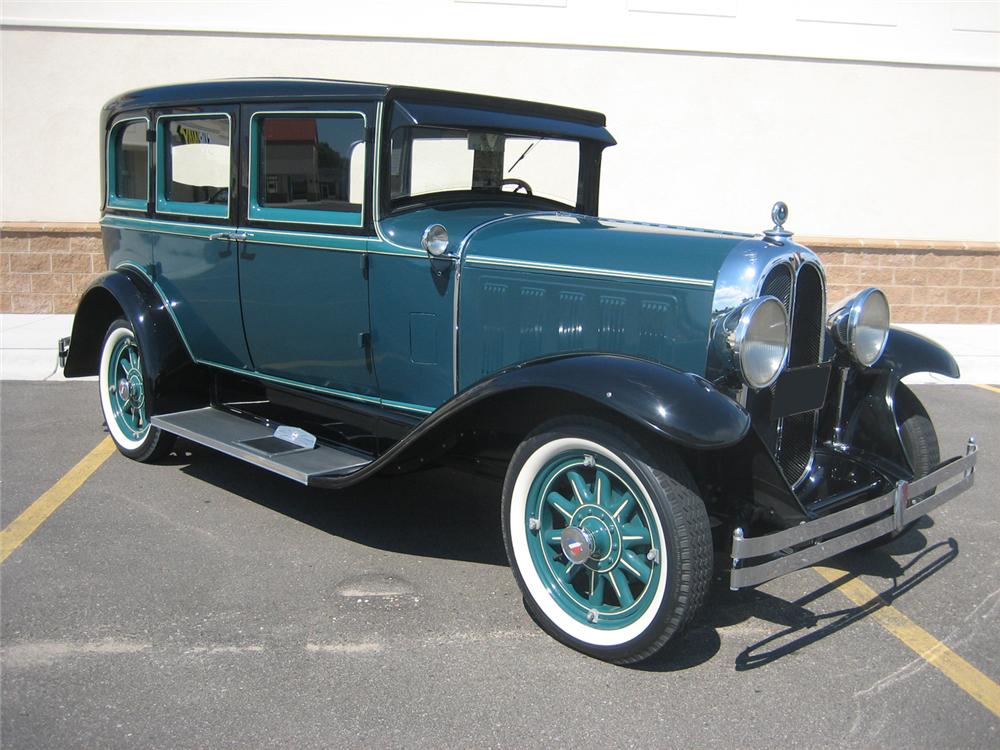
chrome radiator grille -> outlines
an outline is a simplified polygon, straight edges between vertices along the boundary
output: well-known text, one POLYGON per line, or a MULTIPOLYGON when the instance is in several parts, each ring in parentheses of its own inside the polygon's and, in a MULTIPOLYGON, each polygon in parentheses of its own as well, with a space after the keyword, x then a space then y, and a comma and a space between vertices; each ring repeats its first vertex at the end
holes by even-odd
MULTIPOLYGON (((817 267, 811 264, 802 265, 796 271, 791 264, 783 263, 774 267, 764 279, 760 294, 774 296, 784 305, 789 314, 791 333, 788 367, 799 367, 818 363, 822 358, 825 312, 825 292, 822 274, 817 267)), ((779 465, 788 481, 794 485, 803 477, 809 466, 813 452, 818 412, 808 412, 779 419, 775 427, 776 442, 774 448, 779 465)))

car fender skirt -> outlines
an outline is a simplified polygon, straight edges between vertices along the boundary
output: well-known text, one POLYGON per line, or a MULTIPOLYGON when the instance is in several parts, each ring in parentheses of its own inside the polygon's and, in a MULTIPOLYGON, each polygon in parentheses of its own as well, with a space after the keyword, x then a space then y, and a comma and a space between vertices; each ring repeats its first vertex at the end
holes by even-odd
POLYGON ((610 411, 671 441, 693 449, 720 449, 736 444, 747 434, 750 424, 749 416, 743 408, 700 376, 634 357, 599 353, 595 354, 567 354, 535 360, 508 368, 482 380, 454 398, 438 411, 454 413, 494 399, 502 400, 505 410, 525 410, 530 413, 543 413, 546 405, 537 399, 567 397, 595 413, 610 411))
POLYGON ((146 407, 150 415, 185 408, 193 408, 202 398, 191 398, 192 393, 201 393, 204 377, 191 359, 180 335, 161 298, 149 280, 131 267, 103 273, 92 281, 82 296, 74 318, 70 347, 63 374, 69 378, 98 375, 100 351, 107 328, 116 319, 122 317, 130 322, 137 337, 142 355, 142 368, 146 383, 146 407))
POLYGON ((882 355, 872 369, 888 370, 896 381, 907 375, 920 372, 931 372, 955 378, 961 376, 958 364, 948 351, 930 339, 909 331, 892 327, 889 332, 887 342, 882 355))

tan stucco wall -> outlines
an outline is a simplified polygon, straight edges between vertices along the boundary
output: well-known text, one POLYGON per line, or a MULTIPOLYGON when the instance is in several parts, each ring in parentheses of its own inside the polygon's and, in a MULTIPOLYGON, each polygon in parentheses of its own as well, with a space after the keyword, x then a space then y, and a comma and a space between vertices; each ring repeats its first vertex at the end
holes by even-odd
POLYGON ((0 31, 3 93, 0 156, 0 219, 7 221, 95 221, 98 216, 98 110, 104 101, 129 88, 174 81, 239 76, 317 76, 436 86, 581 106, 605 112, 619 145, 606 151, 601 212, 609 216, 746 230, 764 229, 771 203, 780 197, 791 205, 790 227, 802 234, 860 237, 1000 241, 1000 73, 996 68, 943 67, 587 47, 225 34, 51 29, 5 26, 0 31))

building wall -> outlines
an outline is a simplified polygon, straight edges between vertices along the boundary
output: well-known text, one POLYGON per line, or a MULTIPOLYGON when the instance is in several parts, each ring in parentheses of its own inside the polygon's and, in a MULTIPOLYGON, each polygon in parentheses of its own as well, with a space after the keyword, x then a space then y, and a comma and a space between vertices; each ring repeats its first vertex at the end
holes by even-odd
MULTIPOLYGON (((864 288, 875 285, 885 291, 890 302, 894 322, 919 323, 1000 323, 1000 243, 939 242, 935 243, 892 241, 873 246, 858 240, 817 237, 795 237, 818 252, 828 275, 828 300, 832 304, 864 288)), ((84 224, 0 224, 0 312, 29 313, 73 313, 80 294, 97 274, 105 269, 99 226, 84 224)))
MULTIPOLYGON (((0 84, 4 93, 0 118, 0 219, 5 238, 0 310, 28 307, 67 309, 81 282, 42 279, 44 261, 12 260, 25 239, 43 249, 54 234, 30 224, 94 223, 100 215, 98 110, 106 100, 127 89, 168 82, 242 76, 311 76, 436 86, 603 110, 619 143, 605 154, 601 209, 607 216, 753 231, 767 227, 770 204, 779 197, 791 205, 790 229, 844 248, 851 263, 831 272, 831 284, 846 289, 878 275, 906 320, 991 318, 997 279, 988 279, 1000 236, 1000 3, 801 0, 763 3, 738 0, 424 0, 373 0, 364 4, 285 2, 279 15, 270 3, 67 3, 6 1, 0 14, 0 84), (907 276, 897 267, 950 272, 907 276), (921 312, 933 300, 936 313, 921 312)), ((51 253, 50 262, 84 266, 61 251, 51 253)), ((77 246, 94 241, 85 233, 76 236, 77 246)))

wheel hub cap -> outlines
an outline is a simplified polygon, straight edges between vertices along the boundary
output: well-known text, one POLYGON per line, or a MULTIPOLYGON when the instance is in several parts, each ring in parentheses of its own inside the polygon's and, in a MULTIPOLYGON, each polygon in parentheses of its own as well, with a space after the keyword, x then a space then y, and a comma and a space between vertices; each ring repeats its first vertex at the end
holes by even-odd
POLYGON ((117 388, 119 397, 122 401, 128 401, 132 394, 132 388, 128 379, 123 378, 119 380, 117 388))
POLYGON ((566 528, 562 533, 561 542, 562 550, 567 559, 577 564, 582 564, 592 556, 594 549, 594 542, 593 537, 587 530, 574 526, 566 528))

